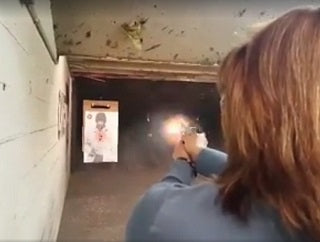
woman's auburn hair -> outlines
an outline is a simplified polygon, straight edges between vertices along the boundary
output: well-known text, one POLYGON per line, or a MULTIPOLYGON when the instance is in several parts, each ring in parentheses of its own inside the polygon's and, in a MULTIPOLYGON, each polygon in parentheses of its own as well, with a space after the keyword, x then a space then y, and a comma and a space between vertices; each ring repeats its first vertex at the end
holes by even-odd
POLYGON ((305 231, 316 239, 320 239, 320 9, 298 9, 291 11, 274 21, 254 36, 252 40, 241 47, 230 52, 224 60, 221 66, 219 76, 219 90, 221 94, 222 124, 225 138, 229 164, 217 181, 221 186, 220 191, 223 209, 246 219, 253 201, 260 201, 269 205, 278 211, 284 223, 292 230, 305 231))

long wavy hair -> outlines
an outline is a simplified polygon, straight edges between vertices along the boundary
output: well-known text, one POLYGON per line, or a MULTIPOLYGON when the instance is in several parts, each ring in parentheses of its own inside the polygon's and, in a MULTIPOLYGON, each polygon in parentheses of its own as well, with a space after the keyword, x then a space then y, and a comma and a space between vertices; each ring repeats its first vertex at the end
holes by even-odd
POLYGON ((261 201, 276 209, 279 213, 284 223, 291 229, 305 231, 316 239, 320 239, 320 9, 299 9, 291 11, 274 21, 254 36, 252 40, 241 47, 230 52, 223 62, 220 71, 220 80, 219 87, 221 95, 222 125, 228 154, 229 164, 224 172, 218 179, 224 209, 243 218, 246 217, 253 201, 261 201))

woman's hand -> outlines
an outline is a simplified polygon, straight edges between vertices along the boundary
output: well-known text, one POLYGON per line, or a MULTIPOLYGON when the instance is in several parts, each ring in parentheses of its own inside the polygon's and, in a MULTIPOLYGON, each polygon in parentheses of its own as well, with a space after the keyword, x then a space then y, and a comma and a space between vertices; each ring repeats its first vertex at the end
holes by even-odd
POLYGON ((188 154, 192 161, 196 161, 200 153, 203 149, 207 147, 208 142, 204 134, 190 133, 192 134, 186 134, 182 136, 182 140, 184 147, 186 153, 188 154))
POLYGON ((191 160, 188 154, 185 149, 184 145, 181 140, 180 142, 177 143, 174 148, 173 154, 172 156, 174 160, 176 160, 180 158, 180 159, 182 158, 188 161, 192 161, 191 160))

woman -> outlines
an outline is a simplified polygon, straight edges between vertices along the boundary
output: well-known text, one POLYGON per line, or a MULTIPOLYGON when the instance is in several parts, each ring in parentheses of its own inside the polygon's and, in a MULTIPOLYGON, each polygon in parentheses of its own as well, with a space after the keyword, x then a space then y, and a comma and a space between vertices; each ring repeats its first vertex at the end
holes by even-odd
POLYGON ((245 45, 232 51, 225 59, 221 67, 219 88, 221 95, 222 123, 228 157, 218 151, 196 147, 195 137, 184 137, 184 144, 180 143, 176 148, 174 154, 175 161, 170 172, 162 181, 152 187, 137 205, 127 227, 127 241, 297 241, 320 240, 320 10, 303 9, 291 11, 270 24, 245 45), (188 161, 194 161, 199 173, 206 175, 215 173, 219 175, 214 184, 190 185, 193 178, 192 167, 188 165, 188 161))

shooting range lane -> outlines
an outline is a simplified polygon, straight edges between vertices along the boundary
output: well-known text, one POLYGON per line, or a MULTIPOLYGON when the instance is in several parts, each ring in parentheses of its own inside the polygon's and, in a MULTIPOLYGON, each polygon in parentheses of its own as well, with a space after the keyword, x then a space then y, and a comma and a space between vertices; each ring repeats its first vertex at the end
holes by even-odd
POLYGON ((209 145, 222 148, 219 105, 219 97, 214 84, 209 84, 178 82, 161 82, 121 80, 101 82, 84 79, 75 80, 73 94, 73 105, 74 113, 72 127, 72 172, 60 229, 59 240, 86 240, 123 241, 124 231, 128 217, 134 205, 146 189, 153 183, 157 181, 163 176, 171 162, 171 151, 161 135, 161 126, 166 119, 177 114, 182 114, 194 120, 199 119, 199 123, 207 134, 209 141, 209 145), (83 120, 82 101, 87 99, 92 100, 113 100, 119 102, 119 163, 83 164, 82 147, 82 124, 83 120))

